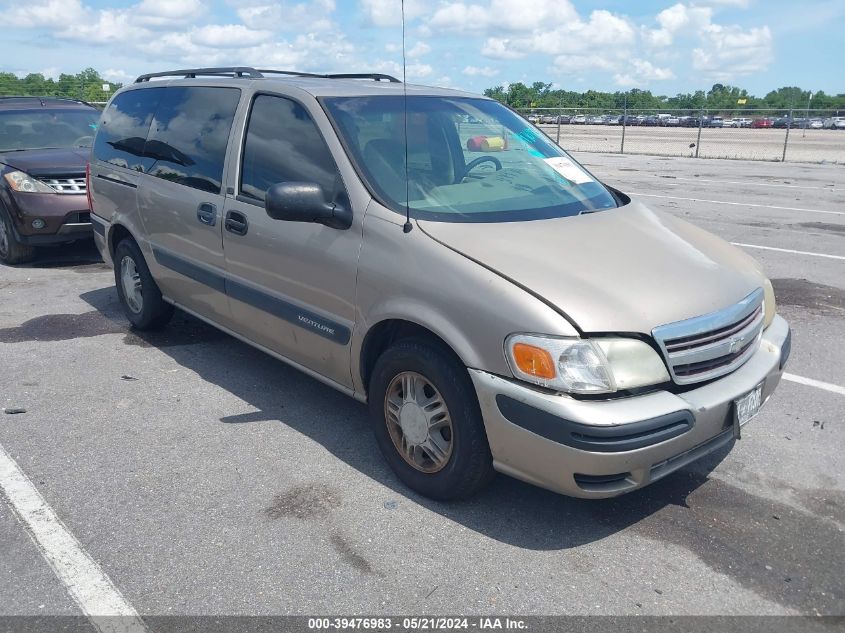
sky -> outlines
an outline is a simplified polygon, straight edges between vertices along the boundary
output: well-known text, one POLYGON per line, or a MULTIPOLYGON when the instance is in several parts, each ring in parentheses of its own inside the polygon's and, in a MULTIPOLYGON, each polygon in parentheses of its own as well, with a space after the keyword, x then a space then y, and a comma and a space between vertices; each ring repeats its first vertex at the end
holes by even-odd
MULTIPOLYGON (((480 92, 489 87, 516 82, 544 81, 564 89, 613 91, 640 88, 663 96, 709 88, 716 82, 737 85, 758 96, 784 85, 833 94, 845 92, 845 36, 845 3, 841 0, 686 0, 681 2, 650 0, 405 0, 407 81, 480 92)), ((40 72, 52 77, 93 67, 110 81, 128 82, 139 74, 176 68, 235 65, 323 72, 383 72, 402 77, 402 37, 400 0, 25 0, 0 0, 4 26, 0 33, 0 71, 17 73, 40 72)))

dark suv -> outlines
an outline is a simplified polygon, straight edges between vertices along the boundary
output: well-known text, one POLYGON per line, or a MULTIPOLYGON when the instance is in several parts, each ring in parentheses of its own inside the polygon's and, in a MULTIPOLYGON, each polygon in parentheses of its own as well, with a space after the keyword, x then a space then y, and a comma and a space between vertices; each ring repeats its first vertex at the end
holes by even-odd
POLYGON ((32 258, 35 246, 67 242, 89 237, 92 233, 88 200, 86 194, 86 167, 100 112, 94 107, 81 101, 46 97, 0 97, 0 261, 9 264, 21 263, 32 258))

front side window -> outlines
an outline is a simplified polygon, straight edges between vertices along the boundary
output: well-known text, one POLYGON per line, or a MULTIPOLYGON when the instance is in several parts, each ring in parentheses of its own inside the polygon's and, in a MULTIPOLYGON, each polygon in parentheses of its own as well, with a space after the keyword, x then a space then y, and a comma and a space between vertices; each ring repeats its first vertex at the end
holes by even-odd
POLYGON ((165 90, 164 88, 146 88, 127 91, 117 95, 105 110, 95 138, 93 153, 94 158, 121 167, 143 172, 148 170, 154 160, 144 155, 144 147, 153 117, 165 90))
POLYGON ((328 201, 334 199, 343 188, 337 167, 329 149, 309 113, 301 104, 286 98, 268 95, 260 95, 255 98, 249 118, 243 153, 240 185, 242 194, 263 203, 268 187, 281 182, 306 182, 320 185, 328 201))
POLYGON ((618 206, 614 196, 565 152, 523 119, 497 102, 485 99, 455 97, 409 96, 406 101, 402 96, 324 98, 324 104, 362 176, 379 198, 392 209, 404 214, 406 202, 412 214, 417 218, 454 222, 486 222, 517 221, 577 215, 618 206), (405 144, 407 120, 407 154, 405 144))
POLYGON ((0 151, 11 151, 31 149, 41 149, 90 147, 93 141, 100 113, 93 109, 40 109, 36 110, 16 110, 0 111, 0 151))
POLYGON ((219 193, 222 185, 224 163, 228 140, 240 96, 240 90, 236 88, 194 87, 172 87, 167 89, 156 111, 143 152, 146 159, 153 161, 148 170, 151 175, 208 192, 219 193))

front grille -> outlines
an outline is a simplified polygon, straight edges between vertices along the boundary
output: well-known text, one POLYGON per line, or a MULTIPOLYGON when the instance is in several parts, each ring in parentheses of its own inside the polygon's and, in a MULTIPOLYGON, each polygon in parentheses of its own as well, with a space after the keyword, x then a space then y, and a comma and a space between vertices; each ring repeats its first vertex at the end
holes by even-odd
POLYGON ((758 348, 763 326, 764 316, 763 289, 757 289, 735 305, 710 314, 658 327, 651 332, 663 352, 674 381, 678 384, 687 384, 704 381, 730 373, 747 361, 758 348))
POLYGON ((86 193, 86 180, 84 174, 75 175, 59 177, 40 177, 41 182, 48 185, 58 193, 65 194, 82 194, 86 193))

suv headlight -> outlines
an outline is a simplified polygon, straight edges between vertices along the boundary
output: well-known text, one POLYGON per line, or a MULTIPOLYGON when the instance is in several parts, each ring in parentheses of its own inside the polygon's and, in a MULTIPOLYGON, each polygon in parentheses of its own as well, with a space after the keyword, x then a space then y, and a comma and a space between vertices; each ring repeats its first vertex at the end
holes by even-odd
POLYGON ((586 394, 601 394, 667 382, 670 378, 664 363, 656 351, 646 343, 637 339, 621 338, 596 338, 592 339, 560 338, 531 334, 513 334, 505 342, 506 358, 515 377, 548 388, 571 393, 586 394))
POLYGON ((29 193, 57 193, 52 188, 26 173, 19 171, 14 171, 3 174, 10 187, 15 191, 29 193))

